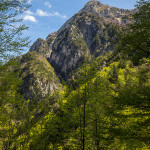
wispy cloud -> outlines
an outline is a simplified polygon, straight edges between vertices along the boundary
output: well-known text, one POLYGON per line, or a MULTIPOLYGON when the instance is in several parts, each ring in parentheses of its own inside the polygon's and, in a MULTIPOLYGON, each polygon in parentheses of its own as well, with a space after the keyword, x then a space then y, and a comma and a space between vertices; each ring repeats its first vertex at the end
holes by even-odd
POLYGON ((41 16, 45 16, 58 17, 65 19, 67 19, 67 16, 66 15, 62 15, 58 12, 54 12, 52 13, 46 12, 40 9, 37 9, 36 14, 36 15, 41 16))
POLYGON ((34 12, 33 12, 29 10, 25 11, 25 14, 23 16, 23 20, 28 21, 34 22, 38 22, 36 18, 36 16, 45 17, 58 17, 63 19, 67 19, 67 16, 66 15, 62 15, 58 12, 49 13, 49 12, 44 11, 40 9, 37 9, 35 14, 34 12))
POLYGON ((59 12, 56 12, 52 13, 52 16, 55 16, 65 19, 69 18, 65 15, 61 15, 59 12))
POLYGON ((49 2, 46 2, 43 4, 49 8, 53 7, 52 6, 49 2))
POLYGON ((37 9, 36 14, 36 15, 41 16, 50 16, 50 14, 49 13, 44 11, 40 9, 37 9))
POLYGON ((37 22, 36 18, 34 16, 28 15, 24 15, 23 19, 27 21, 36 22, 37 22))

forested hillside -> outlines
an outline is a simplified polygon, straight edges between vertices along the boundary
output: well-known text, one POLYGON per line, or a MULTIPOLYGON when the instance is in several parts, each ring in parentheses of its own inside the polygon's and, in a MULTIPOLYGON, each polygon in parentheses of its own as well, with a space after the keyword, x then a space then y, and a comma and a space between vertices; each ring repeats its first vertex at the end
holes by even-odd
MULTIPOLYGON (((0 46, 0 122, 0 149, 5 150, 150 150, 150 50, 150 2, 147 0, 139 0, 136 5, 136 9, 132 10, 125 10, 105 5, 98 1, 91 1, 86 4, 84 8, 67 21, 57 32, 48 35, 46 40, 39 39, 31 46, 30 50, 27 54, 12 58, 7 55, 8 51, 13 52, 20 52, 20 49, 28 44, 27 38, 13 45, 14 41, 7 43, 11 48, 4 44, 0 46)), ((4 5, 11 8, 9 2, 4 3, 0 1, 0 9, 7 12, 8 10, 4 10, 4 5)), ((14 7, 24 8, 25 4, 18 1, 18 3, 14 3, 14 7)), ((0 30, 1 37, 5 35, 4 26, 0 30)), ((5 21, 6 17, 4 14, 1 23, 5 21)), ((21 32, 20 27, 16 31, 21 32)), ((4 37, 9 39, 9 36, 4 37)))

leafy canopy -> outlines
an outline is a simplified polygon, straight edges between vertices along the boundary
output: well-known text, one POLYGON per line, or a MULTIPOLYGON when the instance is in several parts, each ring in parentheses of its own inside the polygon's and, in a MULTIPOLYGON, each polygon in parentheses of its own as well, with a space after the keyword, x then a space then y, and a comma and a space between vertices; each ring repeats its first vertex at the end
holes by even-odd
POLYGON ((24 51, 24 47, 28 46, 29 42, 28 41, 28 37, 23 38, 22 35, 22 31, 23 31, 29 28, 20 22, 23 20, 19 18, 19 14, 20 14, 26 10, 30 6, 27 4, 27 0, 21 0, 23 1, 17 0, 0 0, 0 63, 1 63, 7 60, 11 57, 17 54, 21 54, 20 53, 23 49, 24 51))

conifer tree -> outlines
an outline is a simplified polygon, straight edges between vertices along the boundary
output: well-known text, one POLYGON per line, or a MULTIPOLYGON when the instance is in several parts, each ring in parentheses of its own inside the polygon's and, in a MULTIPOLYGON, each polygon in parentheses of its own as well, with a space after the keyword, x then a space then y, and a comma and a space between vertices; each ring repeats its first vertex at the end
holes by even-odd
POLYGON ((122 32, 121 33, 118 49, 120 51, 127 54, 133 61, 137 64, 140 58, 141 59, 143 57, 150 57, 150 27, 149 29, 150 23, 150 4, 149 0, 140 0, 136 5, 136 13, 132 15, 132 23, 128 25, 128 27, 122 32))

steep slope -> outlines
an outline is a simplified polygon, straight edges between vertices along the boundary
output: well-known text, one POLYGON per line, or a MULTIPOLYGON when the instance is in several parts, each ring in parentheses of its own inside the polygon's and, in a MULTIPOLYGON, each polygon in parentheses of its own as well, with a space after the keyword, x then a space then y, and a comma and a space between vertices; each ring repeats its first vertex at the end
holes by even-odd
POLYGON ((25 95, 25 99, 29 99, 31 100, 35 99, 39 100, 43 99, 46 95, 50 95, 51 94, 58 89, 62 88, 61 87, 60 82, 56 75, 55 76, 54 70, 44 57, 36 52, 30 52, 20 57, 19 60, 21 63, 22 64, 20 68, 19 67, 19 71, 24 82, 24 83, 21 88, 21 92, 25 95))
POLYGON ((57 74, 61 77, 66 80, 72 75, 83 62, 85 58, 89 60, 94 57, 100 56, 103 53, 113 49, 115 45, 112 43, 115 39, 117 32, 118 27, 124 26, 128 22, 127 17, 129 14, 134 12, 134 10, 129 10, 121 9, 105 5, 98 1, 89 1, 85 6, 85 7, 72 17, 54 34, 44 41, 38 40, 34 43, 30 50, 31 51, 36 51, 45 56, 49 62, 54 68, 57 74), (50 42, 52 44, 47 44, 53 39, 53 42, 50 42))
POLYGON ((76 70, 81 64, 83 61, 85 57, 89 59, 94 56, 95 58, 103 53, 113 49, 114 45, 111 42, 115 40, 115 36, 117 32, 116 28, 112 25, 111 24, 107 24, 104 19, 98 16, 88 13, 81 13, 80 15, 76 14, 77 18, 70 24, 70 26, 62 30, 58 35, 53 45, 53 50, 50 58, 49 61, 56 71, 58 73, 65 79, 67 79, 72 70, 76 70))

